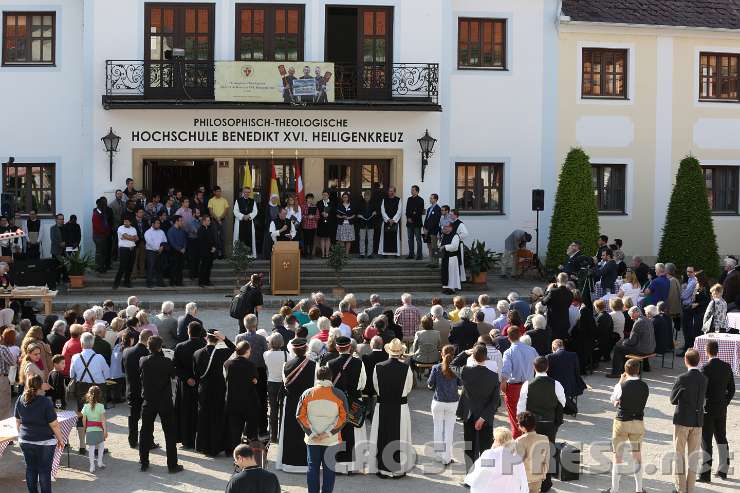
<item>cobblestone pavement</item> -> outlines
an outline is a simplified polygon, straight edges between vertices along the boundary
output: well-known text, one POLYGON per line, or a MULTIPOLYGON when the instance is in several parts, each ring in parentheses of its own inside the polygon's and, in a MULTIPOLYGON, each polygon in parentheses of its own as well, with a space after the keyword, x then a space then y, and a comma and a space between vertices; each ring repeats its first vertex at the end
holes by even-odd
MULTIPOLYGON (((146 473, 139 472, 137 451, 128 447, 126 436, 127 405, 120 404, 109 411, 110 435, 107 445, 111 452, 105 459, 107 468, 93 475, 87 472, 88 459, 73 452, 70 456, 71 468, 63 467, 53 487, 55 492, 74 493, 85 491, 130 492, 222 492, 233 470, 232 459, 222 456, 213 460, 190 451, 179 450, 179 459, 186 471, 175 476, 167 473, 164 449, 152 452, 150 470, 146 473)), ((458 485, 463 477, 461 448, 454 453, 458 463, 440 472, 422 445, 432 440, 432 422, 430 410, 431 392, 420 386, 412 392, 410 399, 414 442, 418 456, 418 466, 408 477, 398 480, 382 480, 374 476, 354 475, 350 477, 338 477, 335 492, 365 492, 373 488, 382 488, 385 493, 465 491, 458 485)), ((608 400, 614 381, 605 378, 602 370, 586 379, 591 388, 578 401, 580 412, 576 419, 568 418, 558 434, 558 440, 583 445, 583 473, 579 481, 567 483, 555 481, 553 490, 559 492, 598 492, 610 486, 610 475, 597 467, 599 456, 589 453, 594 443, 609 440, 614 412, 608 400)), ((653 360, 653 371, 645 376, 651 391, 646 416, 647 433, 644 445, 644 462, 651 473, 645 475, 644 488, 649 492, 671 492, 671 476, 654 472, 671 448, 672 425, 671 420, 673 409, 667 398, 675 377, 682 369, 682 362, 677 358, 675 370, 661 369, 660 359, 653 360)), ((9 448, 0 459, 0 493, 21 493, 26 491, 23 462, 19 447, 9 448)), ((231 338, 236 326, 224 311, 203 311, 201 315, 207 326, 222 327, 231 338)), ((734 492, 740 490, 740 480, 736 471, 728 481, 716 480, 710 485, 698 485, 697 492, 734 492)), ((740 424, 737 419, 740 406, 736 399, 729 410, 728 435, 731 448, 736 450, 740 442, 740 424)), ((306 492, 305 476, 279 473, 280 484, 285 492, 306 492)), ((634 492, 634 482, 630 476, 622 477, 621 492, 634 492)), ((495 426, 506 425, 505 411, 502 405, 496 418, 495 426)), ((164 446, 160 425, 155 424, 155 439, 164 446)), ((455 432, 462 440, 462 427, 458 422, 455 432)), ((269 454, 271 467, 277 447, 273 447, 269 454)), ((73 447, 77 445, 77 437, 71 437, 73 447)), ((603 464, 608 455, 601 458, 603 464)))

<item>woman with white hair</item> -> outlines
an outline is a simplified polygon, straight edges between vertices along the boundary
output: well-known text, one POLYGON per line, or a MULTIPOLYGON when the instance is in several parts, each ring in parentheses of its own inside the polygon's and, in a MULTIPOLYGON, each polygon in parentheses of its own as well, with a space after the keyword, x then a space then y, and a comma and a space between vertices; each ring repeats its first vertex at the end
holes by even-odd
POLYGON ((52 355, 61 354, 64 345, 66 341, 65 333, 67 328, 67 322, 61 319, 55 321, 52 326, 50 333, 47 336, 47 340, 49 344, 52 355))
POLYGON ((440 340, 442 344, 448 342, 448 338, 451 330, 451 323, 445 316, 444 308, 441 305, 437 304, 432 306, 430 311, 433 321, 433 329, 438 331, 440 335, 440 340))
POLYGON ((310 360, 315 362, 319 362, 321 357, 326 351, 326 347, 324 343, 320 339, 314 338, 308 342, 308 350, 305 356, 310 360))
POLYGON ((500 491, 510 493, 528 493, 529 489, 525 467, 522 461, 515 453, 515 446, 511 432, 507 427, 498 427, 493 430, 494 440, 493 446, 482 453, 475 463, 471 472, 466 476, 464 484, 470 487, 471 493, 488 493, 494 491, 500 491))

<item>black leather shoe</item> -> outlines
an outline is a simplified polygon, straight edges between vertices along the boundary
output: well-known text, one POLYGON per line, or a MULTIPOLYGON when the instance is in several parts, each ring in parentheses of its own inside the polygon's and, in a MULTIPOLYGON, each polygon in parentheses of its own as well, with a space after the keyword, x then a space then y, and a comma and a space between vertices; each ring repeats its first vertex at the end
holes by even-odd
POLYGON ((727 480, 727 474, 726 472, 718 471, 715 475, 720 478, 724 480, 727 480))
POLYGON ((708 474, 703 474, 699 476, 696 481, 700 483, 707 483, 705 484, 711 483, 711 476, 708 474))
POLYGON ((140 471, 143 472, 147 471, 149 469, 149 465, 147 462, 146 464, 142 463, 140 466, 140 471))
POLYGON ((172 474, 178 473, 183 471, 184 469, 185 468, 181 465, 179 464, 173 467, 169 468, 168 467, 168 472, 172 474))
POLYGON ((160 444, 156 443, 152 443, 150 450, 158 449, 160 448, 160 444))

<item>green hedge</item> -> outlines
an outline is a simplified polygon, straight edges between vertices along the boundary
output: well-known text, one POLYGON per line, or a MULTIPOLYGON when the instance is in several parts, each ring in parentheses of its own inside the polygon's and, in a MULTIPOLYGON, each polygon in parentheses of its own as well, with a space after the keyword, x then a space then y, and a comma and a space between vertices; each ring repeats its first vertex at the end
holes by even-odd
POLYGON ((698 160, 692 156, 687 156, 680 163, 665 220, 658 258, 660 262, 673 262, 681 272, 689 265, 702 270, 711 278, 716 278, 720 273, 720 262, 716 237, 703 174, 698 160))
POLYGON ((589 255, 594 255, 596 250, 596 242, 599 235, 599 221, 592 181, 592 171, 588 156, 581 148, 572 148, 569 152, 564 163, 560 174, 551 223, 547 254, 546 265, 548 269, 554 270, 566 260, 566 249, 572 241, 580 239, 583 243, 583 252, 589 255))

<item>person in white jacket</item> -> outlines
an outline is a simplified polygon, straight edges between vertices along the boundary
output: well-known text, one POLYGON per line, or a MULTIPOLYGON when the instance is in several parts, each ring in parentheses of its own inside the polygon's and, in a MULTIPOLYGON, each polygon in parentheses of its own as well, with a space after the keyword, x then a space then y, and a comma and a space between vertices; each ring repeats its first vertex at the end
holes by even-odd
POLYGON ((464 483, 469 486, 471 493, 487 493, 497 491, 511 493, 528 493, 529 489, 525 467, 522 460, 516 453, 511 431, 505 427, 498 427, 494 429, 494 442, 491 448, 483 452, 474 464, 472 471, 466 477, 464 483))

